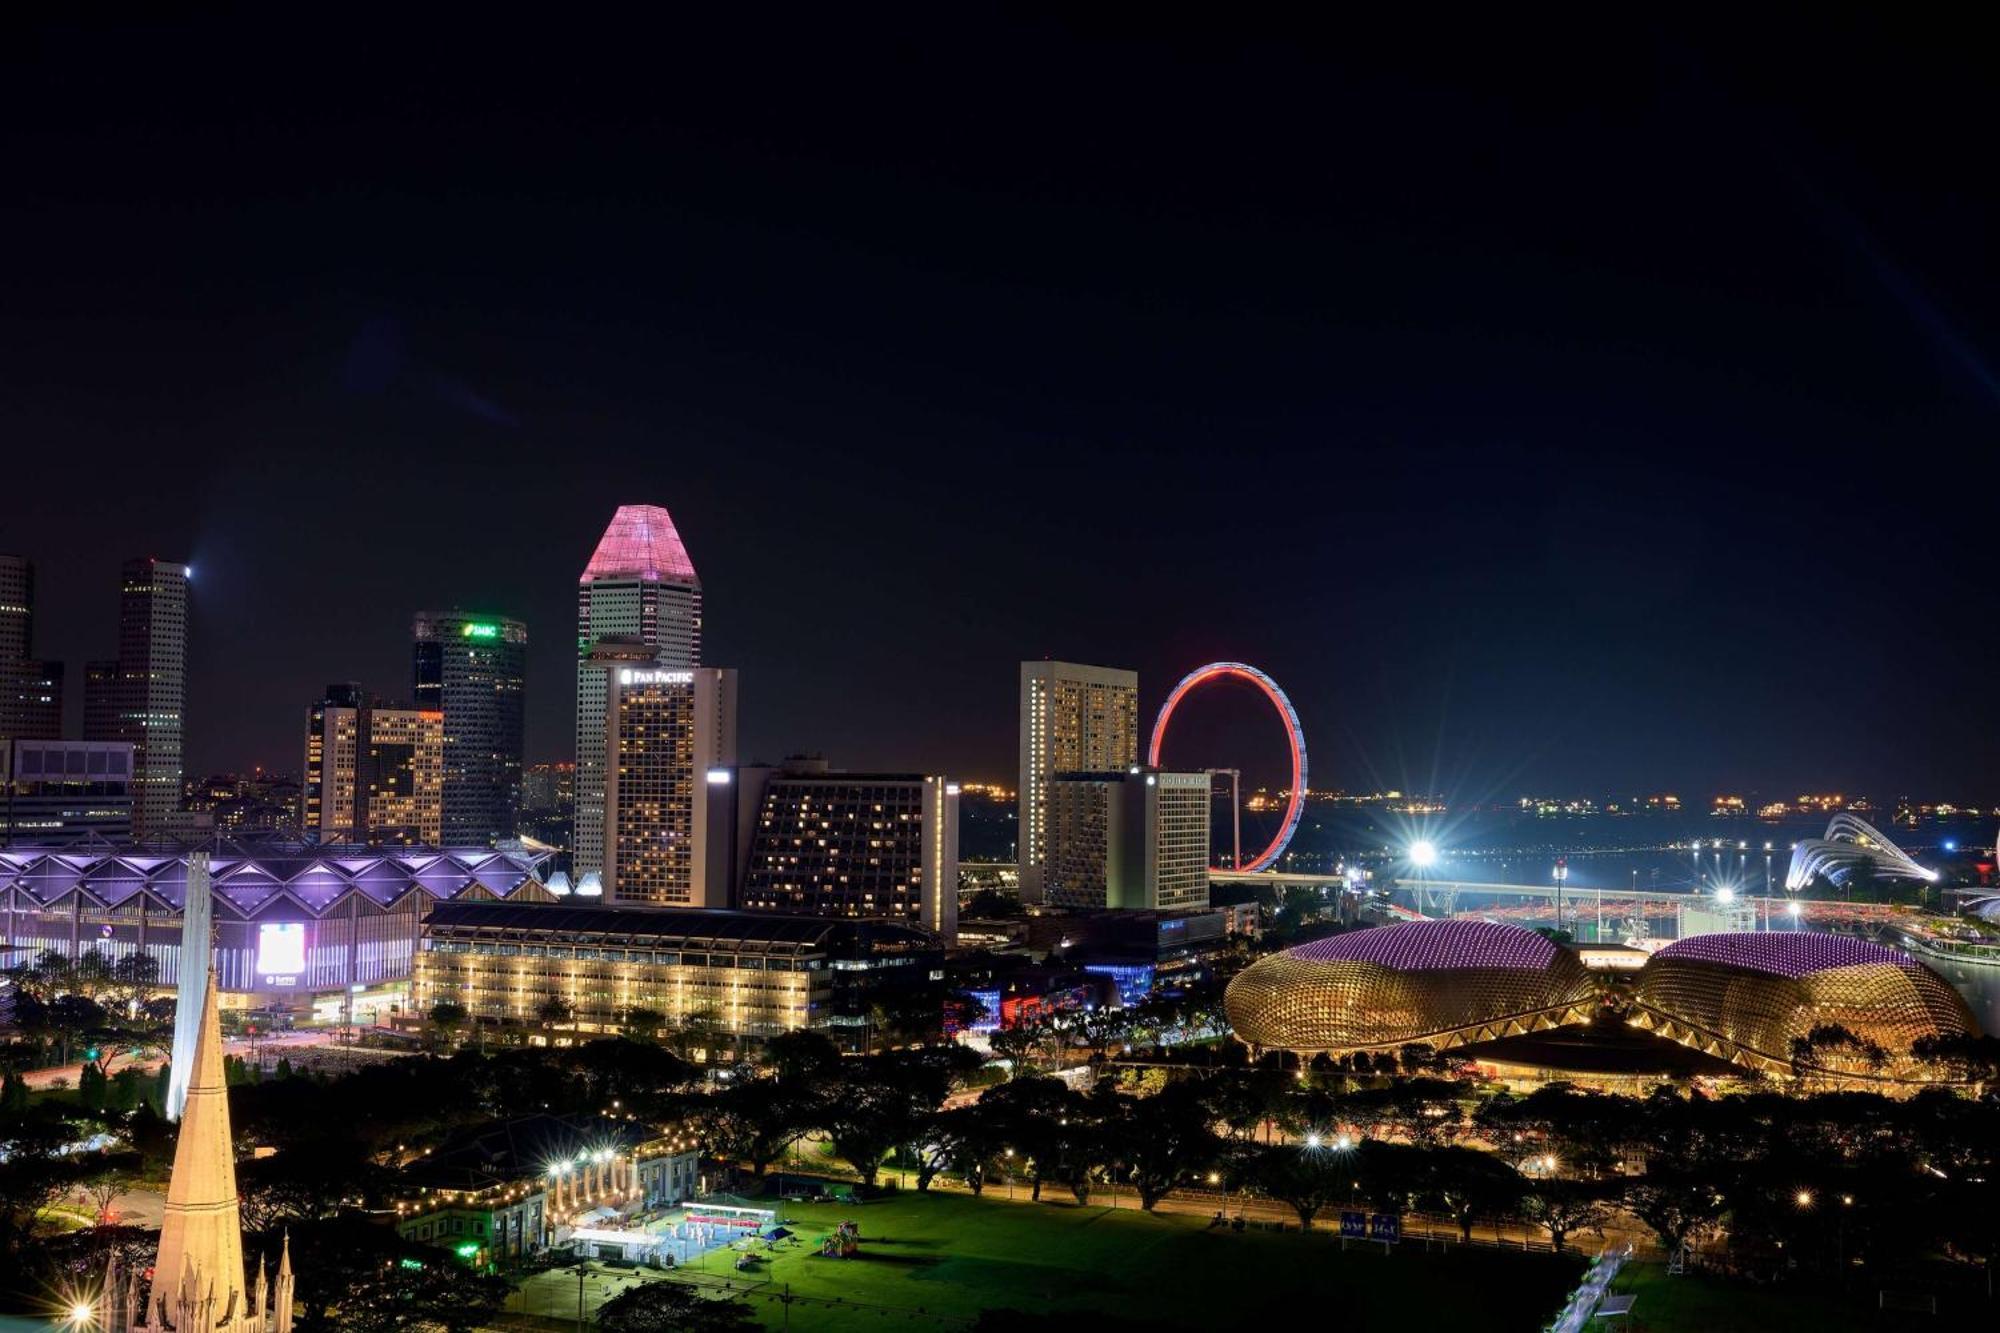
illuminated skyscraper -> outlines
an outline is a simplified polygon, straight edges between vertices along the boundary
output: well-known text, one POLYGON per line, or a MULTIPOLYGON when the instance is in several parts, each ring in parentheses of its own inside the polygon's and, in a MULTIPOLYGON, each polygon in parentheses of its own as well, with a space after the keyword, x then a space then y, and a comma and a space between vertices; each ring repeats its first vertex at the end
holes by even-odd
POLYGON ((414 698, 418 706, 444 712, 443 840, 452 847, 485 845, 514 836, 520 807, 524 738, 524 683, 527 631, 521 620, 453 612, 419 614, 414 621, 414 698))
POLYGON ((1032 902, 1042 901, 1043 868, 1047 862, 1049 781, 1057 772, 1123 770, 1138 762, 1137 672, 1045 660, 1022 662, 1020 676, 1020 732, 1017 843, 1022 898, 1032 902))
POLYGON ((592 664, 592 654, 605 640, 615 641, 623 652, 635 647, 663 668, 689 668, 699 665, 702 611, 700 582, 670 515, 659 506, 627 505, 619 507, 579 578, 577 652, 576 808, 573 866, 578 875, 605 869, 606 707, 607 683, 603 668, 592 664))
POLYGON ((27 558, 14 555, 0 555, 0 751, 14 740, 54 740, 62 735, 63 663, 33 659, 34 568, 27 558))
POLYGON ((609 755, 605 800, 606 851, 602 876, 609 902, 668 906, 729 907, 735 859, 731 773, 736 761, 736 671, 717 668, 666 668, 642 665, 608 668, 607 741, 609 755))
POLYGON ((114 669, 109 663, 90 663, 86 677, 85 740, 130 742, 134 750, 133 823, 135 837, 170 831, 180 800, 183 763, 190 568, 181 564, 143 556, 126 562, 122 571, 118 659, 114 669))

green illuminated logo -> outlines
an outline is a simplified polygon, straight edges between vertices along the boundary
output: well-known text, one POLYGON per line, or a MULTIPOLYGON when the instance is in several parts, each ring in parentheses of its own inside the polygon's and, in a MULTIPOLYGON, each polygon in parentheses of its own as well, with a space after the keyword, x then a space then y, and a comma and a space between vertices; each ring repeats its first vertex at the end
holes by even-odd
POLYGON ((462 637, 470 637, 486 639, 499 638, 500 628, 497 624, 483 623, 468 623, 463 626, 462 637))

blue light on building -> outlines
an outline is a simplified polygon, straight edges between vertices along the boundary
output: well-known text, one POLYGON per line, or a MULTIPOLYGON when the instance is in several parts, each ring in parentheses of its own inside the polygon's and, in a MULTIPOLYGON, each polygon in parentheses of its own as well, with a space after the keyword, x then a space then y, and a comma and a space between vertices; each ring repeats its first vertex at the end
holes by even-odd
POLYGON ((1134 1006, 1145 1000, 1152 990, 1156 970, 1152 964, 1086 964, 1083 971, 1112 978, 1122 1006, 1134 1006))

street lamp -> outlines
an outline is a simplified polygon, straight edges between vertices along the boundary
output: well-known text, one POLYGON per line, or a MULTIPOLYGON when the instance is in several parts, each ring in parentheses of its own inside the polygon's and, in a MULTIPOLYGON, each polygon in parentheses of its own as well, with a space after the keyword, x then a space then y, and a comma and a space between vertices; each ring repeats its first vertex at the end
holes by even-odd
POLYGON ((1802 1210, 1810 1210, 1813 1206, 1816 1199, 1810 1190, 1801 1188, 1797 1191, 1794 1197, 1795 1205, 1802 1210))

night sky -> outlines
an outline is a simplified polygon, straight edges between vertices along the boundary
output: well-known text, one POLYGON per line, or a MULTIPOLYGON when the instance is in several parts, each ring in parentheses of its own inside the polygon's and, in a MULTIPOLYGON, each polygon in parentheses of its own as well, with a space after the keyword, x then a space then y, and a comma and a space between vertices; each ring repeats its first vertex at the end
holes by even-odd
MULTIPOLYGON (((746 757, 815 749, 846 766, 916 767, 1012 781, 1017 661, 1047 655, 1140 669, 1147 714, 1182 671, 1220 656, 1259 663, 1291 691, 1313 746, 1315 786, 1432 788, 1473 800, 1540 792, 1849 790, 2000 801, 2000 712, 1990 666, 2000 347, 2000 212, 1990 47, 1972 33, 1809 18, 1725 30, 1463 24, 1431 11, 1409 29, 1064 17, 1054 9, 738 11, 741 26, 583 27, 558 6, 532 25, 349 7, 128 26, 14 19, 0 38, 0 444, 6 455, 0 545, 39 562, 41 652, 69 660, 76 726, 83 660, 113 651, 118 560, 146 551, 197 567, 189 767, 299 766, 305 706, 330 679, 407 694, 410 613, 460 603, 530 621, 530 758, 569 757, 575 577, 617 503, 669 507, 706 583, 708 661, 740 668, 746 757)), ((1169 759, 1277 774, 1277 734, 1251 699, 1208 700, 1169 759)))

